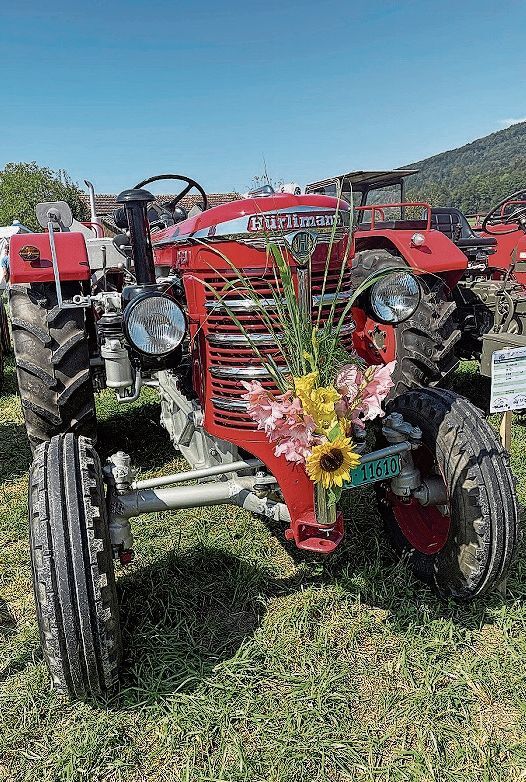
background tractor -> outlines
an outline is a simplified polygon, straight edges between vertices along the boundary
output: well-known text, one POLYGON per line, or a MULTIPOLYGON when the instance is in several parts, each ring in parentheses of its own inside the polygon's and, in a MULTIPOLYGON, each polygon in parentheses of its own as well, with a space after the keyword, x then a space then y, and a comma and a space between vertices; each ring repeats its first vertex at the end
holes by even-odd
POLYGON ((479 231, 472 227, 460 210, 450 207, 433 207, 427 203, 410 202, 404 199, 404 183, 416 170, 352 172, 308 185, 306 191, 310 193, 339 194, 354 205, 356 254, 353 263, 353 275, 358 281, 374 271, 403 263, 419 276, 424 292, 419 306, 411 318, 396 326, 380 323, 364 309, 356 315, 355 346, 370 359, 387 363, 395 358, 398 362, 395 393, 414 387, 437 384, 456 366, 460 358, 479 360, 483 375, 491 375, 491 356, 495 349, 526 345, 526 291, 520 281, 521 265, 511 261, 511 243, 519 248, 516 237, 507 241, 510 224, 515 233, 520 230, 516 215, 522 215, 525 207, 518 202, 510 212, 510 197, 490 211, 479 231), (504 224, 492 228, 496 219, 504 224), (501 209, 509 209, 505 216, 501 209))
MULTIPOLYGON (((280 247, 301 304, 307 313, 321 307, 324 319, 340 318, 353 298, 356 280, 347 258, 352 242, 349 206, 329 196, 274 194, 269 188, 255 197, 208 209, 205 190, 191 178, 169 175, 183 183, 181 191, 161 212, 150 207, 155 197, 143 187, 166 176, 153 177, 120 194, 116 223, 123 232, 114 238, 90 237, 75 224, 65 202, 40 204, 36 211, 44 232, 12 237, 10 246, 11 300, 15 355, 24 416, 34 454, 29 491, 31 550, 38 618, 44 654, 55 685, 77 697, 96 694, 116 683, 122 654, 114 560, 126 565, 132 557, 133 536, 130 520, 150 512, 224 504, 240 506, 285 527, 285 538, 303 550, 329 555, 342 541, 345 521, 322 487, 311 481, 303 468, 278 455, 248 413, 242 381, 258 380, 273 392, 275 388, 261 361, 261 354, 278 356, 275 336, 236 281, 239 269, 264 303, 270 319, 279 307, 280 293, 268 248, 269 241, 280 247), (116 451, 103 468, 97 455, 95 390, 110 388, 122 405, 137 399, 144 383, 158 389, 163 423, 174 446, 190 464, 189 471, 140 480, 128 454, 116 451), (193 186, 200 192, 204 206, 183 220, 177 204, 193 186)), ((374 450, 369 451, 362 427, 356 426, 353 434, 361 454, 357 483, 377 484, 380 510, 396 550, 407 554, 416 574, 443 595, 466 601, 482 594, 504 578, 513 559, 517 538, 517 506, 509 463, 493 430, 468 401, 446 390, 420 389, 397 395, 390 404, 374 450)), ((346 347, 355 344, 365 359, 383 354, 352 334, 367 321, 394 331, 398 322, 420 323, 421 312, 437 312, 439 322, 430 336, 423 327, 407 329, 406 352, 417 367, 431 368, 440 340, 458 338, 450 321, 450 301, 439 291, 422 293, 412 273, 398 269, 375 280, 345 323, 341 338, 346 347), (430 353, 422 363, 409 344, 423 332, 430 353)), ((369 250, 360 244, 359 257, 364 276, 374 264, 364 264, 369 250)), ((363 226, 357 236, 360 241, 375 235, 373 210, 370 230, 363 226)), ((460 276, 467 263, 461 252, 458 263, 451 276, 460 276)), ((442 234, 426 229, 444 247, 448 240, 442 234)), ((420 231, 418 226, 403 229, 413 235, 420 231)))
POLYGON ((474 228, 477 233, 495 240, 495 251, 491 258, 492 266, 501 269, 506 272, 512 267, 513 277, 521 284, 526 284, 526 237, 518 219, 526 206, 526 190, 522 189, 508 196, 491 209, 488 213, 474 228))

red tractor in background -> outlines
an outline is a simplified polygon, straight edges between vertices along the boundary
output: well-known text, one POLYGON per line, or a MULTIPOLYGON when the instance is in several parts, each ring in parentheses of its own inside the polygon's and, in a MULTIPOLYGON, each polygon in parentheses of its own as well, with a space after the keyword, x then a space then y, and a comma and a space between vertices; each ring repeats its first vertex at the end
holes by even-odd
POLYGON ((520 224, 519 220, 526 207, 526 190, 523 189, 512 194, 491 209, 485 217, 474 226, 474 230, 482 236, 492 238, 496 240, 495 252, 491 259, 492 266, 502 269, 506 274, 512 265, 512 276, 521 284, 526 285, 526 235, 520 224))
MULTIPOLYGON (((308 185, 305 192, 340 195, 353 204, 355 213, 354 230, 356 253, 353 263, 353 276, 359 281, 373 271, 398 265, 403 262, 419 276, 424 290, 420 305, 411 318, 395 326, 380 323, 364 311, 356 314, 355 346, 372 361, 398 361, 395 393, 423 385, 436 385, 456 366, 460 358, 479 360, 482 374, 490 377, 492 352, 496 349, 526 345, 526 291, 514 273, 521 268, 513 265, 505 247, 498 248, 497 231, 490 228, 490 222, 504 202, 493 209, 484 221, 484 231, 474 230, 460 210, 450 207, 433 207, 427 203, 404 201, 404 181, 417 170, 404 169, 391 171, 352 172, 308 185)), ((519 204, 511 217, 524 213, 519 204)), ((513 231, 521 230, 515 222, 513 231)), ((503 220, 510 224, 509 214, 503 220)))
MULTIPOLYGON (((38 205, 37 215, 44 232, 12 237, 10 245, 10 296, 16 364, 25 423, 34 454, 29 487, 30 542, 38 620, 44 654, 55 686, 77 697, 95 695, 117 683, 122 651, 113 559, 123 565, 131 559, 133 540, 130 519, 145 513, 223 504, 236 505, 284 526, 286 538, 301 549, 328 555, 342 542, 344 520, 321 484, 312 482, 303 467, 279 456, 249 414, 242 381, 258 380, 273 393, 276 387, 261 361, 262 352, 280 358, 268 320, 280 305, 281 292, 268 248, 270 240, 280 247, 298 299, 307 315, 321 308, 324 319, 339 318, 353 298, 355 282, 348 256, 352 239, 349 205, 330 196, 275 194, 269 190, 250 198, 208 209, 206 193, 196 181, 175 174, 168 177, 184 183, 180 194, 161 208, 151 206, 155 198, 143 186, 167 177, 162 174, 121 193, 115 221, 123 232, 114 238, 89 238, 74 229, 70 208, 62 202, 38 205), (97 432, 95 390, 111 388, 122 405, 137 399, 143 383, 158 389, 162 421, 174 446, 191 465, 188 471, 139 480, 128 454, 116 451, 103 469, 95 448, 97 432), (202 207, 186 218, 177 205, 193 186, 202 196, 202 207), (236 282, 239 268, 265 305, 265 319, 236 282)), ((369 451, 363 429, 353 424, 363 482, 377 484, 380 512, 396 551, 407 554, 415 574, 443 595, 466 601, 484 593, 506 576, 516 550, 518 514, 512 473, 496 434, 469 401, 446 390, 423 388, 405 392, 401 381, 377 437, 377 449, 369 451)), ((428 339, 429 355, 414 364, 429 373, 442 333, 455 342, 448 301, 440 295, 423 294, 411 271, 399 270, 382 275, 361 297, 341 335, 343 346, 366 344, 353 336, 358 324, 371 321, 390 331, 422 310, 441 321, 428 339)), ((411 342, 421 331, 411 328, 405 348, 413 361, 411 342)), ((400 235, 419 233, 421 221, 400 235)), ((453 278, 462 273, 460 257, 453 278)))

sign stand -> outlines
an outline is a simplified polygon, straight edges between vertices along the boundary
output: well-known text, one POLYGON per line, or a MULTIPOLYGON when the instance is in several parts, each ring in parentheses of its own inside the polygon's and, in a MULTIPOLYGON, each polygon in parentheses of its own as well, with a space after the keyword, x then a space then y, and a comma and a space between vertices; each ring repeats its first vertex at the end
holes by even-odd
POLYGON ((513 414, 511 410, 508 410, 503 413, 503 415, 500 427, 500 435, 502 444, 504 448, 509 452, 511 447, 512 433, 512 418, 513 414))
MULTIPOLYGON (((500 426, 500 436, 503 447, 509 452, 511 448, 512 436, 512 423, 513 411, 526 409, 526 347, 519 347, 494 351, 492 355, 491 372, 491 390, 490 413, 502 413, 502 418, 500 426)), ((504 599, 507 593, 505 578, 496 589, 504 599)))
MULTIPOLYGON (((509 452, 511 447, 512 433, 512 424, 513 412, 510 410, 506 410, 503 414, 500 427, 500 436, 503 447, 509 452)), ((496 587, 499 594, 504 598, 507 596, 506 579, 505 579, 496 587)))

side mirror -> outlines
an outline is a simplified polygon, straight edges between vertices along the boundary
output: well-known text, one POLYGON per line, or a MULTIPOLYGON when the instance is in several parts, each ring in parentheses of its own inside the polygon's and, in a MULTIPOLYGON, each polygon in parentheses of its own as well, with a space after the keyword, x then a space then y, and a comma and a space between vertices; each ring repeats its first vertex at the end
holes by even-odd
POLYGON ((69 229, 73 222, 73 216, 70 206, 64 201, 57 201, 53 202, 44 202, 37 204, 35 209, 37 221, 42 228, 47 228, 48 222, 51 221, 57 224, 61 230, 69 229))

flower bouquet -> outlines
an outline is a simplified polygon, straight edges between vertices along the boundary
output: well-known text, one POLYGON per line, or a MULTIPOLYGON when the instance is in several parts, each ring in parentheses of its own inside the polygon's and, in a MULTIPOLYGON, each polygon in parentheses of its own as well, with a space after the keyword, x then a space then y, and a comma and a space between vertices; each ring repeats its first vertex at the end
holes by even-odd
POLYGON ((353 430, 364 428, 366 422, 382 415, 381 405, 393 384, 391 379, 394 363, 363 368, 356 362, 341 366, 332 384, 320 385, 320 371, 314 362, 311 372, 300 376, 290 376, 290 389, 277 395, 265 389, 259 381, 244 382, 249 414, 274 445, 275 456, 284 456, 288 461, 303 464, 312 481, 327 490, 330 504, 338 500, 346 482, 351 481, 350 471, 358 466, 360 458, 352 441, 353 430))

